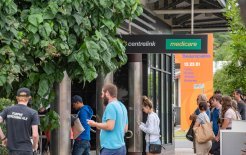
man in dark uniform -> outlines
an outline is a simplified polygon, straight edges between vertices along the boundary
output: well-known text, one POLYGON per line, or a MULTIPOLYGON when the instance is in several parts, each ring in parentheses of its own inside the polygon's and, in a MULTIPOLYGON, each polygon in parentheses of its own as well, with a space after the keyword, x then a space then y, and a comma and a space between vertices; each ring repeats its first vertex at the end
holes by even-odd
MULTIPOLYGON (((37 150, 39 137, 38 131, 39 119, 37 111, 34 110, 26 106, 31 98, 31 94, 29 89, 27 88, 21 88, 17 91, 17 95, 16 97, 18 104, 13 106, 8 107, 1 112, 0 115, 0 123, 2 123, 5 119, 7 126, 7 146, 9 153, 9 155, 33 155, 33 150, 37 150), (32 142, 31 140, 32 137, 32 142)), ((4 139, 6 138, 2 138, 2 140, 4 139)))

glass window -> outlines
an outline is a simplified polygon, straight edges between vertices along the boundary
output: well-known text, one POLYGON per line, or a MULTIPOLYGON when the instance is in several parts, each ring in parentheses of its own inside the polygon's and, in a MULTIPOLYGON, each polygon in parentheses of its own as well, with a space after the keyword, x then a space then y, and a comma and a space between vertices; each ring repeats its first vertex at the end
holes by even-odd
POLYGON ((170 64, 174 63, 172 57, 172 55, 162 54, 149 54, 148 56, 149 62, 148 67, 148 95, 152 100, 156 111, 159 116, 160 120, 161 133, 162 137, 161 139, 163 144, 169 144, 173 142, 173 136, 172 111, 172 69, 172 65, 170 64))

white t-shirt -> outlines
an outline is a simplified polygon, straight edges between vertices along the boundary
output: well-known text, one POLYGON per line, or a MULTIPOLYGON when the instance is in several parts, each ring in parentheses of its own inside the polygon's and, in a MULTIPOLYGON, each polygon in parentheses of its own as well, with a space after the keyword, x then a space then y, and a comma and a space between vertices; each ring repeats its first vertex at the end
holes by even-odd
POLYGON ((237 120, 237 116, 235 111, 231 108, 229 108, 226 112, 224 116, 224 119, 229 119, 229 123, 227 128, 231 128, 232 126, 232 120, 237 120))

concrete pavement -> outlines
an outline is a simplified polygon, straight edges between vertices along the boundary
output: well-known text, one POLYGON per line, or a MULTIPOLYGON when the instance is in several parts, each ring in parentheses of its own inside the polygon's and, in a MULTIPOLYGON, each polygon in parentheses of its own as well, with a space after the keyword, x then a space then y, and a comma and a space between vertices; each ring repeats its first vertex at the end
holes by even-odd
POLYGON ((186 132, 182 130, 181 130, 179 126, 176 126, 175 129, 174 138, 175 136, 175 155, 195 155, 193 149, 193 144, 192 142, 187 140, 185 136, 186 134, 186 132))

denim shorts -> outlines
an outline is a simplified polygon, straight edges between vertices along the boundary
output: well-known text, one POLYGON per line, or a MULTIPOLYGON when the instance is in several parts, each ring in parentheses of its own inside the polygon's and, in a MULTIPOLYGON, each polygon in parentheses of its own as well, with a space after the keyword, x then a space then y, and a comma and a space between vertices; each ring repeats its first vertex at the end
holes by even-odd
POLYGON ((162 141, 158 140, 154 142, 146 142, 146 150, 144 151, 149 152, 149 148, 150 144, 161 144, 161 142, 162 141))
POLYGON ((101 149, 100 154, 101 155, 126 155, 126 147, 124 146, 120 147, 122 148, 116 149, 109 149, 105 148, 101 149))

